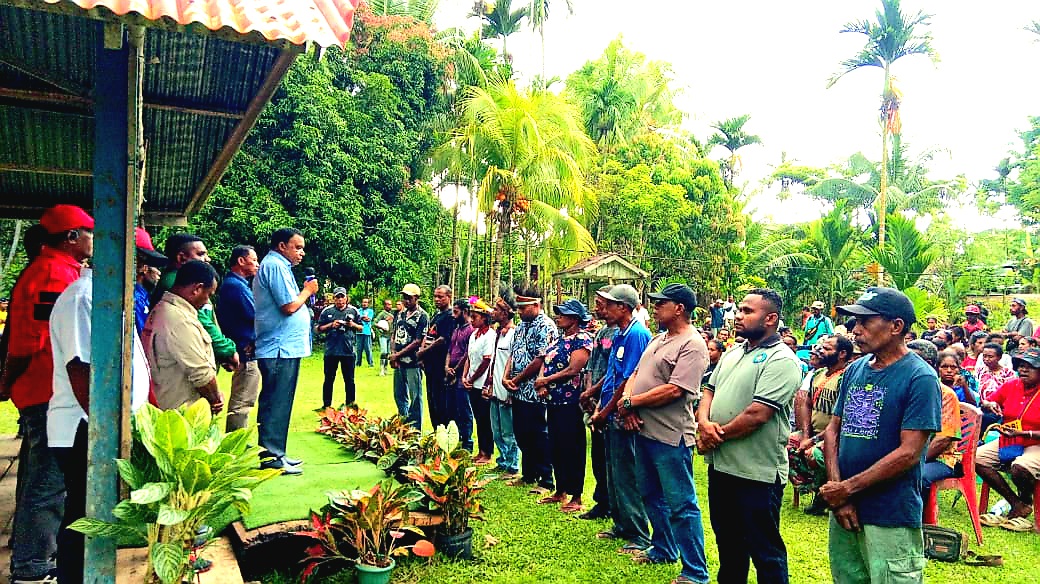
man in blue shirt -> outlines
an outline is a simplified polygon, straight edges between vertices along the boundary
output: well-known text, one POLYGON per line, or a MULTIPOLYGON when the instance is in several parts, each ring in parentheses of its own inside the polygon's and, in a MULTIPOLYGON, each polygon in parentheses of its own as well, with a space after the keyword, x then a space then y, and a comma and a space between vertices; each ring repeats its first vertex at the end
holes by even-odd
POLYGON ((607 324, 618 327, 618 332, 613 339, 605 376, 603 380, 598 408, 590 422, 595 430, 605 428, 607 456, 607 475, 611 511, 614 522, 612 529, 596 534, 601 539, 616 538, 628 541, 618 552, 635 555, 645 551, 651 546, 648 521, 635 472, 635 432, 624 429, 615 419, 615 413, 628 380, 635 370, 643 353, 651 339, 650 331, 631 316, 639 301, 639 294, 632 286, 622 284, 613 287, 608 291, 601 290, 596 293, 607 302, 605 312, 607 324))
POLYGON ((255 304, 255 352, 262 380, 258 406, 259 444, 264 450, 260 457, 268 459, 261 464, 265 468, 280 468, 286 474, 302 474, 299 464, 303 461, 286 457, 286 441, 300 366, 301 358, 311 355, 310 318, 306 303, 318 290, 317 279, 308 279, 301 291, 292 272, 292 267, 299 264, 304 256, 305 238, 297 229, 281 228, 271 235, 270 250, 261 263, 252 285, 255 304))
POLYGON ((136 281, 134 289, 135 317, 135 326, 139 335, 143 334, 143 330, 150 306, 150 295, 158 283, 160 276, 159 269, 167 265, 168 259, 165 255, 158 253, 155 249, 150 236, 144 228, 138 226, 135 230, 135 242, 137 254, 137 266, 136 281))
POLYGON ((904 334, 916 320, 913 304, 901 291, 870 286, 855 304, 838 308, 841 313, 857 317, 853 333, 865 356, 848 366, 842 379, 832 418, 825 432, 824 445, 828 480, 819 491, 833 511, 829 531, 829 554, 833 581, 839 584, 858 582, 922 582, 925 560, 923 551, 921 477, 926 449, 931 435, 941 429, 941 391, 935 370, 904 345, 904 334))
POLYGON ((816 300, 811 305, 811 314, 806 321, 804 341, 805 345, 810 346, 815 345, 818 340, 833 333, 834 327, 830 318, 823 314, 825 306, 822 301, 816 300))
POLYGON ((242 245, 233 248, 229 262, 229 269, 220 288, 216 312, 225 335, 235 343, 240 360, 239 366, 233 372, 226 424, 226 432, 246 427, 249 413, 255 404, 260 386, 260 371, 255 357, 254 298, 249 280, 257 274, 259 267, 258 256, 252 246, 242 245))
POLYGON ((368 366, 373 368, 372 341, 372 326, 374 318, 374 311, 370 305, 370 300, 364 297, 361 302, 361 306, 358 310, 361 319, 362 329, 356 333, 356 366, 361 367, 363 356, 367 357, 368 366))
POLYGON ((722 307, 724 302, 720 299, 717 299, 714 304, 710 306, 710 315, 711 319, 710 324, 714 337, 718 335, 720 329, 724 328, 725 322, 725 315, 722 307))

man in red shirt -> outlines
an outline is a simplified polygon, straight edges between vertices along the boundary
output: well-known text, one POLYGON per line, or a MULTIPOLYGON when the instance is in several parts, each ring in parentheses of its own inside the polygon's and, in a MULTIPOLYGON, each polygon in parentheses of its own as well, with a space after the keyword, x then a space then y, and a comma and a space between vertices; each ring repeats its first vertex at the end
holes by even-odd
POLYGON ((982 330, 986 330, 986 325, 981 319, 981 309, 976 305, 968 305, 965 309, 966 320, 961 326, 964 328, 965 336, 969 337, 975 332, 982 330))
POLYGON ((19 332, 10 339, 6 364, 0 383, 0 400, 12 399, 20 414, 24 436, 19 454, 18 484, 13 527, 14 544, 11 562, 11 582, 55 582, 56 570, 53 558, 56 550, 56 540, 63 514, 65 492, 63 477, 48 447, 46 427, 48 404, 52 394, 53 360, 49 329, 50 313, 59 295, 79 277, 83 261, 92 256, 94 220, 81 208, 70 205, 57 205, 44 212, 39 223, 47 232, 40 255, 25 269, 13 291, 9 322, 19 332))

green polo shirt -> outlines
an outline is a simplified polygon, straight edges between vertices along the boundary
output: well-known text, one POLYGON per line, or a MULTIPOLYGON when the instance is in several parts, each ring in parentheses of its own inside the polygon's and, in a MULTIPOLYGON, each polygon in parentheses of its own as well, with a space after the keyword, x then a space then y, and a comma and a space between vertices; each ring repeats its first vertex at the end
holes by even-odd
POLYGON ((717 471, 743 478, 773 484, 778 478, 785 484, 788 474, 788 459, 786 447, 790 430, 792 399, 801 382, 801 368, 795 354, 781 341, 777 334, 763 340, 757 347, 749 348, 746 343, 735 346, 723 354, 704 389, 713 393, 708 420, 725 426, 755 401, 774 409, 774 415, 755 431, 744 437, 725 441, 706 455, 707 462, 717 471))

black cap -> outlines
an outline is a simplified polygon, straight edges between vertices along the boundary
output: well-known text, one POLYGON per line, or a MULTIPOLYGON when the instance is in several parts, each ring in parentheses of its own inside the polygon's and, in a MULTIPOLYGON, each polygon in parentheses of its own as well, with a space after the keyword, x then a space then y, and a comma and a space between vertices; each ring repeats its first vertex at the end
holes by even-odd
POLYGON ((1024 362, 1032 367, 1040 369, 1040 349, 1033 347, 1028 348, 1028 349, 1017 351, 1011 354, 1012 362, 1015 369, 1018 367, 1020 362, 1024 362))
POLYGON ((696 294, 686 285, 674 283, 664 287, 661 292, 648 294, 648 298, 653 301, 672 301, 683 305, 687 313, 692 314, 697 304, 696 294))
POLYGON ((583 303, 575 299, 569 299, 561 304, 555 305, 553 309, 556 314, 561 315, 573 316, 583 323, 589 322, 591 317, 583 303))
POLYGON ((864 293, 856 300, 855 304, 837 307, 837 311, 842 314, 856 317, 880 315, 889 319, 902 319, 907 327, 916 322, 916 316, 913 304, 907 296, 895 288, 873 287, 868 287, 864 293))

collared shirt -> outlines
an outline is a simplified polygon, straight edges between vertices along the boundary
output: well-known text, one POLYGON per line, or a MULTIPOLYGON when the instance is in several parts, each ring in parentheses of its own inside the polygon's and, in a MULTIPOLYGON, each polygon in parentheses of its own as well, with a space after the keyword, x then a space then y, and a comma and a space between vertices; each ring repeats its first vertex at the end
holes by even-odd
POLYGON ((800 364, 792 351, 775 334, 764 339, 756 347, 750 347, 746 341, 725 352, 720 359, 705 390, 713 393, 708 420, 722 425, 729 423, 753 403, 759 403, 774 410, 774 414, 760 427, 744 437, 725 441, 706 455, 706 459, 717 471, 747 479, 771 484, 777 481, 786 482, 788 473, 788 458, 786 447, 789 437, 792 399, 802 380, 800 364))
MULTIPOLYGON (((511 378, 519 374, 538 358, 544 358, 550 346, 555 342, 557 327, 544 313, 540 313, 529 322, 521 320, 515 331, 511 348, 511 378)), ((517 385, 517 391, 513 394, 517 400, 525 402, 546 402, 538 397, 534 387, 534 382, 536 375, 517 385)))
POLYGON ((663 333, 653 338, 642 355, 637 368, 625 391, 632 396, 643 394, 663 384, 672 384, 682 389, 682 396, 668 403, 654 407, 639 407, 637 412, 643 422, 639 432, 644 437, 676 447, 683 441, 686 446, 694 446, 696 425, 694 405, 700 398, 700 388, 701 378, 708 362, 707 347, 702 336, 692 326, 686 334, 673 336, 663 333))
MULTIPOLYGON (((426 312, 417 304, 415 310, 410 313, 406 310, 396 313, 394 321, 393 336, 393 351, 398 352, 414 342, 425 337, 429 326, 429 318, 426 312)), ((407 369, 420 367, 416 356, 417 348, 401 356, 398 360, 398 367, 407 369)))
MULTIPOLYGON (((93 283, 92 270, 84 268, 79 279, 72 283, 59 297, 53 307, 50 323, 51 341, 54 359, 53 394, 49 402, 47 417, 48 445, 52 447, 73 447, 79 422, 89 419, 72 390, 66 366, 75 359, 87 365, 91 364, 91 320, 93 283)), ((147 402, 150 380, 148 366, 139 337, 135 330, 133 337, 131 410, 135 411, 147 402)))
POLYGON ((277 251, 270 251, 262 261, 257 275, 254 279, 252 286, 255 304, 256 358, 301 358, 311 355, 310 315, 306 308, 302 307, 289 316, 282 313, 282 307, 295 301, 300 293, 300 289, 292 272, 291 262, 277 251))
MULTIPOLYGON (((210 337, 216 361, 224 362, 229 361, 236 352, 236 343, 223 333, 220 326, 217 322, 212 304, 208 304, 197 311, 199 321, 210 337)), ((152 293, 151 300, 153 308, 161 300, 163 295, 173 287, 178 270, 170 268, 163 272, 158 283, 152 293)))
POLYGON ((220 320, 223 331, 235 344, 236 349, 242 362, 252 360, 253 346, 256 338, 254 325, 255 315, 255 306, 253 293, 249 282, 242 276, 234 272, 228 272, 223 281, 220 288, 216 313, 220 320))
POLYGON ((150 309, 149 302, 149 296, 148 292, 140 282, 135 283, 134 292, 135 327, 139 336, 142 332, 150 309))
POLYGON ((611 349, 608 359, 608 367, 604 378, 600 396, 599 408, 605 408, 612 398, 616 389, 631 376, 634 372, 644 351, 651 339, 651 333, 642 325, 633 319, 624 331, 619 330, 612 339, 611 349))
POLYGON ((216 377, 217 369, 210 337, 199 321, 196 308, 181 297, 167 291, 153 309, 146 324, 143 338, 144 350, 149 363, 152 381, 158 405, 162 409, 172 409, 195 401, 201 397, 196 388, 204 386, 216 377))
POLYGON ((11 336, 8 349, 8 357, 29 357, 29 365, 25 372, 15 380, 11 388, 11 396, 16 408, 21 408, 48 403, 52 395, 53 373, 53 360, 49 322, 54 303, 62 292, 79 277, 82 266, 75 258, 64 252, 44 245, 39 256, 26 268, 12 292, 9 321, 17 334, 11 336))
POLYGON ((368 308, 358 308, 359 315, 362 317, 361 323, 363 327, 361 331, 356 334, 371 336, 372 334, 372 327, 374 320, 374 310, 370 307, 368 308), (364 317, 368 317, 368 321, 364 320, 364 317))

